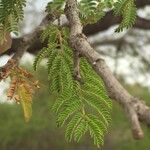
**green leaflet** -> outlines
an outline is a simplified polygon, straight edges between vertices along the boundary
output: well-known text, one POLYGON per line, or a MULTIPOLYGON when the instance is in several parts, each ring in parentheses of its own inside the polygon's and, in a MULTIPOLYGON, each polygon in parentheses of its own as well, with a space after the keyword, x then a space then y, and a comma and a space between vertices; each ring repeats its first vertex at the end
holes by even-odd
POLYGON ((38 63, 45 57, 48 55, 49 49, 47 48, 43 48, 42 51, 40 51, 37 55, 33 64, 33 66, 34 70, 37 70, 38 63))
POLYGON ((122 16, 122 21, 119 26, 116 30, 116 32, 124 31, 122 30, 125 28, 127 29, 133 26, 136 20, 136 9, 135 0, 118 0, 114 5, 114 11, 115 15, 119 15, 122 16))
POLYGON ((111 100, 108 98, 103 81, 99 77, 92 69, 91 67, 85 59, 81 59, 80 66, 81 75, 84 81, 84 84, 80 84, 79 82, 74 80, 72 72, 73 72, 73 61, 72 57, 73 57, 72 51, 67 42, 68 36, 68 31, 64 28, 60 29, 55 26, 50 26, 44 31, 42 39, 46 39, 50 42, 48 45, 47 50, 43 49, 39 54, 35 60, 35 65, 40 60, 46 56, 48 61, 47 65, 48 71, 48 76, 50 83, 50 89, 52 93, 57 93, 57 98, 55 102, 52 107, 52 110, 56 113, 57 119, 56 118, 58 127, 66 126, 65 135, 67 141, 74 141, 78 142, 86 132, 89 132, 94 141, 95 145, 99 146, 103 143, 103 139, 111 121, 111 114, 110 116, 112 105, 111 100))
MULTIPOLYGON (((65 133, 65 137, 67 141, 71 142, 72 138, 74 137, 74 133, 76 129, 80 123, 82 119, 82 115, 80 113, 76 113, 72 118, 71 120, 67 125, 65 133)), ((77 132, 76 134, 78 134, 77 132)))
POLYGON ((104 17, 105 14, 104 9, 106 7, 105 2, 104 2, 97 0, 81 0, 78 4, 80 17, 83 24, 94 23, 98 20, 104 17))
POLYGON ((75 98, 77 97, 72 97, 66 101, 63 106, 61 111, 60 112, 59 114, 58 112, 57 122, 58 126, 60 126, 64 125, 65 122, 68 118, 70 116, 77 111, 79 111, 81 103, 78 99, 75 98))
MULTIPOLYGON (((93 140, 95 145, 99 146, 98 147, 104 143, 104 136, 107 131, 111 121, 111 115, 112 103, 108 96, 106 91, 105 86, 101 78, 94 72, 92 68, 83 57, 80 61, 80 68, 81 76, 84 81, 84 84, 78 83, 80 82, 74 80, 72 72, 73 72, 73 56, 72 51, 68 44, 68 31, 64 28, 57 27, 56 25, 51 25, 44 31, 41 38, 43 41, 47 39, 48 43, 47 50, 43 49, 39 54, 35 60, 35 64, 43 58, 46 57, 48 60, 47 66, 48 68, 48 77, 50 82, 50 86, 51 92, 57 93, 57 98, 55 102, 52 107, 52 110, 56 113, 58 126, 66 126, 65 134, 66 140, 70 142, 73 140, 77 142, 88 132, 93 140)), ((115 15, 119 15, 123 16, 123 19, 116 31, 118 32, 130 27, 134 24, 136 16, 136 10, 134 0, 120 0, 114 3, 113 0, 100 1, 92 0, 81 0, 78 4, 79 11, 80 17, 83 23, 92 23, 96 21, 100 18, 104 16, 105 12, 103 11, 105 8, 109 8, 114 9, 115 15)), ((57 4, 61 4, 60 2, 64 2, 59 0, 57 4)), ((57 7, 62 8, 62 5, 60 5, 57 7)), ((55 5, 55 3, 52 4, 55 5)))
POLYGON ((82 119, 79 123, 79 125, 75 128, 74 133, 74 141, 79 142, 82 136, 86 133, 88 129, 88 125, 85 119, 82 119))
POLYGON ((63 12, 63 9, 62 9, 64 5, 65 1, 63 0, 54 0, 52 1, 47 4, 46 11, 49 13, 53 13, 57 16, 59 17, 63 12))
MULTIPOLYGON (((56 113, 58 126, 66 126, 65 136, 68 141, 74 140, 78 142, 81 138, 86 132, 90 133, 91 137, 94 141, 94 144, 99 147, 103 143, 103 139, 111 121, 111 111, 112 105, 111 101, 108 96, 103 82, 101 78, 96 74, 88 63, 85 59, 81 59, 80 64, 80 70, 83 81, 84 79, 84 84, 78 83, 80 82, 74 80, 72 72, 73 72, 73 58, 72 50, 68 44, 68 30, 64 28, 61 28, 56 25, 49 25, 42 34, 41 37, 42 42, 48 41, 47 46, 42 49, 36 57, 33 65, 35 71, 39 63, 43 58, 47 58, 48 77, 50 84, 50 91, 53 93, 57 93, 57 98, 53 106, 52 105, 52 110, 56 113)), ((135 22, 136 18, 136 11, 135 0, 117 0, 115 3, 114 0, 79 0, 78 3, 79 15, 81 20, 83 24, 95 23, 105 15, 108 9, 114 11, 114 14, 122 17, 122 22, 116 30, 116 32, 119 32, 132 27, 135 22)), ((26 0, 0 0, 0 43, 4 42, 7 33, 14 32, 18 32, 18 22, 23 19, 23 9, 26 4, 26 0)), ((47 13, 52 14, 58 19, 61 14, 64 14, 64 10, 63 12, 65 1, 63 0, 55 0, 48 3, 46 9, 47 13)), ((20 96, 22 99, 22 105, 24 110, 24 114, 27 121, 28 121, 30 117, 32 112, 31 107, 30 95, 26 93, 25 89, 21 86, 20 92, 20 96)))
POLYGON ((94 142, 94 144, 98 146, 99 148, 101 144, 102 146, 104 142, 104 133, 105 129, 104 129, 102 124, 98 117, 97 117, 94 115, 88 114, 86 117, 87 122, 89 131, 90 132, 90 136, 93 138, 94 142))
POLYGON ((104 17, 107 11, 105 10, 113 10, 115 15, 122 16, 122 21, 119 26, 116 30, 116 32, 119 32, 126 28, 127 29, 133 26, 135 22, 136 18, 136 9, 135 0, 118 0, 115 2, 112 0, 82 0, 78 2, 79 13, 81 20, 83 24, 91 24, 96 22, 104 17))
POLYGON ((18 22, 23 19, 24 14, 23 9, 24 8, 26 4, 26 0, 1 0, 0 3, 0 40, 3 44, 4 39, 5 40, 4 38, 6 34, 7 33, 8 33, 12 32, 17 33, 18 29, 18 22))

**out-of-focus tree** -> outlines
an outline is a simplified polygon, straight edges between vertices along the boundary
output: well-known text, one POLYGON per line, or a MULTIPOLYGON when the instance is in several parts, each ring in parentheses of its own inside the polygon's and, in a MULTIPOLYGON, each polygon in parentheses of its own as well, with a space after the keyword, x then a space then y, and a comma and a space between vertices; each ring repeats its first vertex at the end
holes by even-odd
POLYGON ((128 60, 128 71, 133 70, 134 79, 138 75, 142 73, 149 77, 149 59, 150 53, 145 49, 149 47, 149 32, 150 22, 147 17, 147 10, 145 7, 150 4, 148 1, 121 0, 115 1, 111 0, 105 1, 92 1, 82 0, 78 2, 74 0, 66 0, 68 1, 59 0, 47 2, 45 13, 37 11, 35 13, 31 8, 35 7, 34 2, 29 0, 28 9, 24 12, 27 14, 33 14, 34 18, 30 16, 33 24, 38 15, 37 23, 40 15, 44 17, 39 25, 32 31, 23 30, 28 17, 25 20, 20 26, 22 29, 18 38, 11 38, 10 33, 18 34, 18 27, 19 21, 23 19, 24 9, 26 2, 25 0, 15 1, 14 2, 4 1, 0 1, 0 31, 1 35, 0 39, 1 43, 0 51, 1 55, 8 54, 13 54, 10 60, 1 68, 0 79, 3 80, 10 76, 11 82, 7 95, 8 99, 13 99, 17 103, 22 104, 25 120, 28 122, 32 114, 32 98, 36 88, 40 87, 39 82, 34 80, 33 75, 18 65, 20 60, 25 52, 27 52, 37 55, 33 64, 34 70, 37 70, 38 63, 44 58, 48 61, 47 65, 48 71, 48 78, 50 82, 50 91, 54 94, 57 99, 53 105, 52 110, 57 114, 57 125, 60 126, 66 125, 65 136, 68 141, 74 139, 77 143, 84 134, 88 132, 93 140, 95 145, 99 146, 103 144, 104 136, 109 126, 111 119, 111 113, 112 103, 110 99, 114 100, 120 104, 124 110, 130 121, 134 139, 139 139, 143 138, 144 134, 140 125, 140 121, 149 126, 150 121, 149 116, 150 108, 140 100, 128 93, 119 82, 117 78, 125 80, 127 77, 120 73, 123 69, 122 61, 128 60), (104 59, 113 60, 114 76, 111 72, 104 59), (120 34, 116 33, 112 35, 112 29, 117 32, 121 32, 120 34), (145 14, 141 13, 141 9, 145 9, 145 14), (145 15, 145 19, 140 15, 145 15), (141 29, 146 31, 141 31, 141 29))

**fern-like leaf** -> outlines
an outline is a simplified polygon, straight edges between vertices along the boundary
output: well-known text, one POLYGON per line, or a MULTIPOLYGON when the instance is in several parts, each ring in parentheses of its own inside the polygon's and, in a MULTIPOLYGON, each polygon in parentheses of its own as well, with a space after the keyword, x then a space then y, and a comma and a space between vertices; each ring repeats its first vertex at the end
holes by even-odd
POLYGON ((117 15, 121 15, 123 19, 121 23, 117 29, 116 28, 116 32, 124 31, 122 30, 125 28, 127 29, 133 26, 136 20, 136 8, 135 1, 133 0, 120 0, 116 2, 114 9, 115 14, 117 15))
POLYGON ((20 85, 18 88, 18 94, 20 98, 24 113, 25 120, 27 123, 30 119, 32 115, 32 96, 30 92, 29 94, 29 92, 25 87, 24 85, 20 85))
POLYGON ((34 71, 35 70, 37 70, 38 63, 44 58, 48 55, 49 51, 49 49, 47 48, 43 48, 37 55, 33 64, 34 71))
POLYGON ((66 102, 64 105, 63 109, 62 110, 58 115, 57 122, 59 127, 60 126, 64 125, 65 121, 67 120, 69 116, 73 114, 75 111, 79 110, 80 106, 80 102, 77 98, 76 100, 75 97, 73 97, 67 101, 66 102))
POLYGON ((85 119, 82 119, 79 124, 74 131, 74 141, 79 142, 82 136, 86 133, 88 129, 88 125, 85 119))
POLYGON ((98 146, 99 148, 99 146, 104 144, 104 130, 102 125, 98 118, 95 116, 90 114, 89 113, 86 117, 88 123, 88 127, 90 134, 94 141, 94 144, 98 146))
POLYGON ((23 8, 24 8, 26 4, 26 0, 12 0, 14 1, 6 0, 1 0, 0 3, 0 42, 3 43, 5 39, 4 39, 7 33, 13 32, 16 33, 18 32, 18 22, 23 19, 24 13, 23 8))
MULTIPOLYGON (((103 142, 104 133, 107 132, 111 119, 110 113, 112 105, 110 100, 107 95, 103 81, 93 71, 91 67, 85 59, 80 59, 80 69, 81 75, 85 83, 81 84, 77 81, 74 80, 73 74, 73 63, 72 58, 73 56, 72 51, 67 42, 67 35, 68 31, 64 29, 60 29, 55 26, 49 26, 47 30, 41 35, 43 40, 47 39, 50 42, 47 46, 48 52, 46 52, 48 59, 48 77, 50 82, 51 92, 58 95, 56 100, 51 109, 56 113, 57 117, 57 125, 61 127, 61 126, 66 125, 67 127, 65 132, 65 136, 68 142, 69 141, 73 140, 78 142, 85 133, 89 131, 91 136, 94 140, 94 144, 98 146, 102 144, 103 142), (52 43, 56 47, 51 48, 52 43)), ((42 57, 45 56, 45 52, 40 59, 38 58, 37 60, 41 60, 42 57)), ((91 0, 91 5, 96 5, 91 0)))
POLYGON ((82 119, 82 117, 80 113, 77 113, 77 114, 73 116, 71 120, 67 125, 67 127, 65 133, 65 137, 67 141, 71 142, 72 139, 74 135, 74 132, 77 127, 82 119))

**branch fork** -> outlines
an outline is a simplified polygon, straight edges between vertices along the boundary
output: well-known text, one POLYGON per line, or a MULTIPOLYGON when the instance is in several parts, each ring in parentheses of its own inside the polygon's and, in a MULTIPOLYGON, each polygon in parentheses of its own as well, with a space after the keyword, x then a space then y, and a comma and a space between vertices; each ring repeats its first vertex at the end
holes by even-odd
POLYGON ((82 29, 82 25, 80 21, 76 2, 75 0, 67 0, 65 9, 65 13, 69 22, 70 28, 70 44, 73 49, 75 49, 81 53, 88 61, 92 66, 95 71, 103 80, 108 93, 109 97, 119 103, 123 108, 126 114, 127 115, 131 125, 133 137, 136 139, 140 139, 144 137, 144 134, 140 125, 140 121, 142 120, 145 124, 148 124, 150 119, 150 108, 144 104, 137 98, 136 99, 127 92, 117 80, 112 73, 109 68, 106 64, 104 59, 102 59, 100 54, 95 51, 91 46, 90 44, 85 37, 86 36, 83 34, 82 29), (82 36, 78 36, 78 35, 84 35, 82 36))

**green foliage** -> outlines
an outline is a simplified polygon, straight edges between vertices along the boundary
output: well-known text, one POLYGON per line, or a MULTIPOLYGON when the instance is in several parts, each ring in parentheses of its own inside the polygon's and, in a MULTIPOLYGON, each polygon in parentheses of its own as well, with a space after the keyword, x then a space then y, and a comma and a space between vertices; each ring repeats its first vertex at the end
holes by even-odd
POLYGON ((94 23, 98 20, 104 17, 105 13, 104 10, 107 6, 106 2, 107 4, 107 2, 99 0, 80 0, 78 4, 80 17, 83 24, 94 23))
POLYGON ((104 17, 105 14, 107 9, 113 9, 115 14, 115 15, 122 16, 122 21, 118 28, 117 27, 116 32, 124 31, 123 30, 124 28, 128 29, 128 28, 132 27, 135 22, 136 18, 136 11, 135 0, 119 0, 116 2, 115 2, 112 0, 82 0, 78 2, 79 7, 80 17, 82 21, 83 25, 84 24, 94 23, 104 17))
MULTIPOLYGON (((83 24, 95 23, 99 19, 103 18, 108 9, 113 9, 116 15, 122 16, 122 21, 118 28, 115 30, 118 32, 122 31, 125 28, 129 29, 128 28, 132 27, 135 22, 136 18, 136 7, 134 1, 136 0, 119 0, 115 3, 114 0, 82 0, 78 2, 79 13, 83 24)), ((6 40, 5 37, 7 33, 12 32, 17 33, 18 29, 18 22, 23 19, 23 8, 24 8, 26 4, 26 0, 1 0, 0 3, 0 42, 2 43, 6 40)), ((48 3, 46 9, 47 12, 53 14, 58 18, 60 15, 64 13, 63 9, 65 4, 65 0, 52 0, 54 1, 48 3)))
MULTIPOLYGON (((55 119, 55 115, 51 112, 49 108, 52 104, 55 97, 49 94, 49 92, 47 88, 48 84, 47 80, 44 75, 48 74, 44 65, 40 65, 37 71, 33 73, 39 81, 40 81, 42 85, 40 90, 36 94, 34 97, 33 113, 33 117, 28 123, 24 123, 24 120, 22 110, 18 105, 4 103, 0 104, 0 122, 1 126, 0 131, 0 149, 3 150, 50 150, 48 149, 57 150, 86 150, 84 149, 91 150, 101 150, 98 148, 94 147, 87 134, 86 133, 84 139, 81 139, 81 142, 77 144, 73 142, 66 144, 63 133, 64 128, 59 128, 61 129, 56 128, 55 119)), ((150 129, 148 127, 142 126, 145 134, 144 140, 134 140, 132 136, 130 128, 130 124, 120 106, 114 104, 113 108, 111 128, 109 130, 109 134, 105 138, 105 145, 100 149, 106 150, 110 149, 119 150, 149 150, 150 129)), ((129 85, 125 88, 133 94, 140 97, 144 99, 149 106, 150 103, 149 99, 150 95, 150 88, 142 87, 138 84, 133 86, 129 85)), ((27 67, 31 69, 31 64, 28 64, 27 67)), ((78 128, 82 132, 82 128, 78 128)), ((78 114, 76 114, 76 115, 78 119, 78 114)), ((73 119, 75 116, 71 118, 73 119)), ((72 129, 69 130, 72 131, 72 129)))
MULTIPOLYGON (((43 48, 36 57, 33 65, 35 71, 39 63, 43 58, 47 58, 47 66, 48 76, 50 87, 50 91, 57 96, 57 99, 53 105, 52 110, 56 113, 57 117, 57 124, 59 127, 66 126, 65 135, 68 142, 73 140, 79 142, 79 141, 83 135, 88 132, 93 140, 95 145, 99 146, 103 144, 103 140, 111 121, 111 116, 110 114, 112 107, 111 101, 108 96, 103 83, 102 79, 94 72, 92 68, 88 63, 85 58, 80 59, 80 70, 81 76, 85 83, 81 83, 75 80, 72 73, 74 68, 73 67, 73 57, 72 50, 69 46, 68 42, 68 31, 66 28, 62 28, 55 25, 49 25, 42 34, 41 39, 44 43, 45 39, 48 43, 47 46, 43 48)), ((136 18, 136 9, 135 5, 134 0, 119 0, 115 3, 114 0, 82 0, 78 2, 79 15, 83 24, 95 23, 95 22, 103 17, 108 10, 114 10, 115 15, 122 16, 122 22, 116 30, 118 32, 122 31, 125 27, 127 29, 133 26, 136 18)), ((5 39, 5 35, 10 32, 16 32, 17 30, 18 23, 23 17, 23 9, 26 3, 26 0, 0 0, 0 42, 3 42, 5 39)), ((48 3, 46 9, 47 13, 54 14, 58 19, 64 12, 64 8, 65 0, 55 0, 48 3)), ((23 106, 27 121, 31 114, 31 111, 26 111, 26 109, 31 110, 30 108, 31 106, 27 104, 23 106)), ((25 97, 24 99, 26 102, 27 100, 25 97)))
MULTIPOLYGON (((116 0, 118 1, 110 0, 80 0, 82 1, 78 1, 78 5, 80 18, 82 22, 84 25, 94 23, 103 18, 108 10, 113 10, 115 15, 120 16, 122 16, 122 21, 118 28, 117 27, 116 32, 119 32, 126 28, 127 29, 133 26, 135 22, 136 18, 136 11, 135 0, 116 0)), ((55 0, 53 1, 48 3, 46 10, 50 13, 52 13, 56 15, 56 16, 60 16, 60 14, 63 14, 63 10, 64 4, 65 3, 64 0, 55 0)))
POLYGON ((114 11, 115 15, 121 15, 122 17, 122 21, 118 28, 117 27, 116 32, 124 31, 123 30, 124 28, 128 29, 128 28, 132 27, 135 22, 136 18, 136 7, 134 2, 136 1, 134 0, 119 0, 115 3, 114 7, 114 11))
POLYGON ((1 0, 0 3, 0 41, 3 42, 6 33, 8 32, 12 32, 12 31, 16 33, 18 30, 18 22, 23 19, 23 8, 24 8, 26 4, 26 0, 1 0))
POLYGON ((53 1, 48 3, 46 9, 47 12, 51 14, 53 14, 58 17, 63 13, 63 9, 62 9, 64 5, 65 1, 66 0, 53 0, 53 1))
POLYGON ((72 57, 73 57, 72 51, 68 44, 67 40, 68 36, 68 31, 64 28, 59 28, 55 25, 51 25, 43 32, 42 36, 42 40, 47 39, 49 42, 47 47, 42 49, 37 56, 34 63, 34 68, 36 69, 38 64, 41 60, 43 58, 47 57, 48 78, 50 82, 50 88, 51 92, 57 94, 57 99, 51 109, 56 113, 57 117, 57 124, 59 127, 66 126, 65 136, 68 142, 69 141, 73 140, 78 142, 85 133, 89 132, 94 141, 94 144, 98 146, 98 147, 103 144, 103 139, 111 120, 110 112, 112 107, 111 101, 108 97, 102 80, 93 71, 91 67, 83 57, 81 60, 80 66, 81 75, 85 83, 83 84, 80 83, 73 78, 73 61, 72 57))
POLYGON ((83 24, 95 23, 97 21, 103 18, 105 15, 107 11, 105 10, 111 9, 113 10, 115 15, 120 16, 122 16, 122 21, 118 28, 117 27, 116 32, 124 31, 122 30, 125 28, 127 29, 133 26, 135 22, 136 18, 136 11, 135 0, 119 0, 116 2, 115 2, 112 0, 82 0, 78 2, 79 7, 80 17, 82 21, 83 24))

